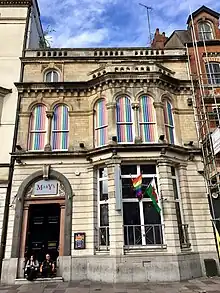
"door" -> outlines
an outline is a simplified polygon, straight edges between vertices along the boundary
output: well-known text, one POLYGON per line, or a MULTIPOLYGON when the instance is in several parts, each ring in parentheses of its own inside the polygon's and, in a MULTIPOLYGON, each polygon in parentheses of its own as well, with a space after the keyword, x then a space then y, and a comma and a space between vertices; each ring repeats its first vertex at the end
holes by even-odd
POLYGON ((26 238, 26 251, 28 258, 33 253, 40 263, 45 259, 45 254, 49 253, 52 259, 55 261, 59 254, 58 250, 59 246, 60 222, 60 204, 41 204, 39 205, 30 205, 29 212, 28 222, 28 226, 26 238))

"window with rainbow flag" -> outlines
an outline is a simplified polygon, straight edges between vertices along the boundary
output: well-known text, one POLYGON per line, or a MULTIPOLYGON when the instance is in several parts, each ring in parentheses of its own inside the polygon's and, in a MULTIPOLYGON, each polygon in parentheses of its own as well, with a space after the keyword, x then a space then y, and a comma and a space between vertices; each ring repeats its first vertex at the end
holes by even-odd
POLYGON ((134 141, 133 126, 133 119, 132 114, 131 102, 129 98, 125 96, 121 97, 119 97, 116 102, 116 114, 117 134, 117 139, 119 143, 130 143, 134 141))
POLYGON ((94 114, 94 124, 95 138, 95 142, 94 140, 95 147, 100 147, 106 145, 108 141, 108 121, 106 105, 106 101, 105 99, 101 99, 97 101, 94 108, 95 113, 94 114))
POLYGON ((39 151, 44 150, 44 149, 46 142, 47 122, 46 111, 47 109, 45 105, 41 104, 39 104, 34 107, 32 111, 29 123, 29 133, 28 146, 28 150, 39 151))
POLYGON ((143 96, 140 98, 139 117, 139 126, 140 136, 143 142, 149 143, 157 141, 156 140, 156 115, 153 103, 153 99, 151 97, 147 96, 143 96))
POLYGON ((165 99, 163 108, 164 116, 165 130, 167 142, 171 144, 173 144, 175 143, 174 134, 174 122, 172 110, 172 106, 170 102, 167 99, 166 101, 165 99))
POLYGON ((69 131, 69 117, 68 108, 67 106, 62 104, 63 105, 57 105, 54 109, 54 113, 52 123, 52 139, 51 137, 52 143, 52 150, 66 150, 68 149, 69 131))

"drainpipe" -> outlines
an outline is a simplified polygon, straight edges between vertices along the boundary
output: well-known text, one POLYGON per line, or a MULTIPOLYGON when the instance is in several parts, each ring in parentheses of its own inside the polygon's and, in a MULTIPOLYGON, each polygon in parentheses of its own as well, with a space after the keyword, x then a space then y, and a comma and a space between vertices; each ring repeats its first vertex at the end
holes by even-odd
MULTIPOLYGON (((10 198, 12 186, 13 173, 14 169, 15 158, 11 157, 10 161, 9 170, 8 180, 8 184, 5 201, 5 206, 3 220, 2 231, 0 247, 0 275, 1 277, 3 260, 5 255, 6 242, 7 238, 7 232, 9 213, 10 198)), ((12 153, 14 153, 16 149, 17 136, 18 132, 19 118, 20 106, 21 102, 21 98, 18 94, 17 106, 15 120, 15 124, 13 140, 12 149, 12 153)), ((25 57, 25 52, 27 44, 28 34, 28 30, 30 22, 31 10, 31 5, 28 9, 27 16, 27 20, 25 28, 24 39, 22 51, 22 57, 25 57)), ((19 80, 21 82, 23 81, 24 67, 23 63, 21 63, 20 77, 19 80)))

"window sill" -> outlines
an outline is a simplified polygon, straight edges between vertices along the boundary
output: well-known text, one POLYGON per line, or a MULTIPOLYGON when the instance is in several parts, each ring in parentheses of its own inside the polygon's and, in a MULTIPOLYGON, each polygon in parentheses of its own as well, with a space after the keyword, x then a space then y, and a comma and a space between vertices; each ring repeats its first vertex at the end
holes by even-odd
POLYGON ((110 251, 109 247, 101 247, 98 249, 96 249, 95 254, 98 255, 105 255, 110 253, 110 251))
POLYGON ((133 253, 146 252, 144 251, 149 252, 154 251, 152 252, 159 251, 163 251, 167 249, 167 245, 166 244, 162 244, 162 245, 143 246, 124 246, 124 249, 125 253, 133 253))

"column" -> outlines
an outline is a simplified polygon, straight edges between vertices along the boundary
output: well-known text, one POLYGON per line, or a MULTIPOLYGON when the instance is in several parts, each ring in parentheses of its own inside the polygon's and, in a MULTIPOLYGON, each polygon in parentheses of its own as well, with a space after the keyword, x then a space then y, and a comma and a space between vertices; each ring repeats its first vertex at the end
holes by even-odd
POLYGON ((114 256, 118 256, 123 255, 124 238, 123 235, 123 222, 122 211, 116 211, 116 207, 115 186, 115 166, 118 165, 120 166, 120 160, 116 158, 117 159, 112 159, 107 162, 106 162, 108 173, 108 183, 109 205, 109 222, 110 244, 110 255, 114 256))
POLYGON ((54 115, 53 111, 46 111, 46 115, 48 119, 48 123, 47 136, 47 142, 44 149, 46 151, 51 151, 52 147, 51 149, 51 137, 52 123, 53 113, 54 115))
POLYGON ((180 252, 180 244, 178 226, 176 214, 173 187, 171 175, 171 163, 165 159, 157 160, 157 164, 159 176, 159 188, 162 199, 161 203, 163 215, 164 224, 164 228, 165 244, 167 244, 167 248, 168 252, 177 254, 176 253, 180 252))
POLYGON ((156 115, 157 128, 158 138, 159 140, 160 135, 164 135, 166 140, 166 137, 164 123, 164 119, 163 106, 161 102, 154 102, 154 104, 156 115))
POLYGON ((192 236, 195 232, 192 213, 192 208, 190 196, 189 191, 187 176, 187 166, 186 164, 182 164, 178 166, 178 176, 180 192, 180 196, 182 207, 183 214, 182 216, 183 224, 187 224, 188 225, 188 229, 189 243, 191 244, 191 248, 193 248, 195 239, 194 240, 192 236))
POLYGON ((134 119, 133 124, 134 122, 135 138, 135 143, 141 143, 140 133, 139 128, 139 103, 132 103, 132 107, 134 114, 134 119))
POLYGON ((108 143, 111 144, 113 143, 112 137, 116 137, 117 138, 116 120, 116 103, 114 102, 112 103, 108 103, 106 104, 108 119, 108 143))
POLYGON ((24 206, 23 212, 22 229, 21 237, 20 252, 20 257, 23 258, 24 258, 26 242, 26 238, 27 230, 28 220, 29 206, 24 206))
POLYGON ((65 205, 61 205, 60 208, 60 228, 59 245, 59 256, 63 256, 64 252, 64 238, 65 222, 65 205))

